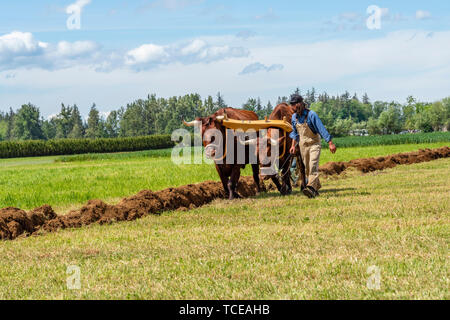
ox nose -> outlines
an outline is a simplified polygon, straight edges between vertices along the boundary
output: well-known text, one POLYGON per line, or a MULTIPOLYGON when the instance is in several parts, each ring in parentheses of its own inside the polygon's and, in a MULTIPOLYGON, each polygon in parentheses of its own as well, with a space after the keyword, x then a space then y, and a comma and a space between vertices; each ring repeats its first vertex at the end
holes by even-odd
POLYGON ((215 146, 211 144, 208 144, 205 149, 205 156, 209 159, 213 159, 215 156, 215 146))

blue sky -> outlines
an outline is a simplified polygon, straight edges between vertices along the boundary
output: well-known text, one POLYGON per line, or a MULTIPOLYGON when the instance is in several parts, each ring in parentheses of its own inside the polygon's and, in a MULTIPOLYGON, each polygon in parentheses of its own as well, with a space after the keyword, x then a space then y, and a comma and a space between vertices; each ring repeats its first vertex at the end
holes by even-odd
POLYGON ((311 87, 334 94, 347 90, 361 94, 367 92, 372 99, 395 100, 403 102, 410 93, 422 100, 438 100, 450 94, 450 1, 288 1, 138 0, 132 1, 112 0, 24 1, 0 1, 0 110, 15 109, 30 101, 40 107, 44 116, 58 113, 61 103, 77 104, 86 115, 93 101, 105 112, 152 93, 165 97, 193 92, 206 96, 221 91, 229 105, 240 106, 249 97, 261 96, 262 100, 275 102, 278 96, 288 95, 298 86, 305 90, 311 87), (68 17, 67 6, 81 1, 81 25, 79 30, 68 30, 66 23, 68 17), (366 25, 367 9, 372 4, 382 9, 381 30, 369 30, 366 25))

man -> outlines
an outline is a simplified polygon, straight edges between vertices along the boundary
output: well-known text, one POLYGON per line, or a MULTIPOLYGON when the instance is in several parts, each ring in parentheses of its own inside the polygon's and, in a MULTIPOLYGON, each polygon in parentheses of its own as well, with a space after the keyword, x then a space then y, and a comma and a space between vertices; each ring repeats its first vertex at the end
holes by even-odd
POLYGON ((292 146, 290 150, 291 155, 295 153, 296 144, 298 141, 305 169, 307 185, 302 192, 309 198, 314 198, 319 195, 318 191, 321 187, 319 176, 319 165, 321 149, 321 136, 329 145, 330 151, 334 154, 336 151, 336 147, 332 141, 332 137, 327 130, 318 116, 314 111, 307 109, 303 99, 300 95, 295 94, 291 96, 290 105, 294 107, 296 112, 292 117, 292 124, 293 130, 290 135, 292 142, 292 146))

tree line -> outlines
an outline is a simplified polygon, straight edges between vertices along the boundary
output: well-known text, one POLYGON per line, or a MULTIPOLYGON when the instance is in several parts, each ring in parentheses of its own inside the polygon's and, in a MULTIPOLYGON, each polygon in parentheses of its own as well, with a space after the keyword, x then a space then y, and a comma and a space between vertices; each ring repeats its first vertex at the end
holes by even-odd
MULTIPOLYGON (((219 92, 215 97, 209 96, 203 101, 199 94, 193 94, 165 99, 150 95, 145 99, 140 99, 105 115, 101 114, 95 104, 91 107, 87 120, 83 119, 77 105, 61 105, 60 113, 48 119, 43 118, 38 107, 30 103, 23 105, 17 111, 0 112, 0 140, 39 140, 62 139, 134 137, 158 134, 169 134, 180 127, 183 119, 191 120, 195 118, 212 114, 218 110, 228 106, 219 92)), ((295 92, 303 95, 308 106, 318 113, 325 125, 333 136, 344 136, 358 132, 366 132, 371 135, 380 134, 389 134, 415 130, 425 132, 450 130, 450 97, 433 103, 420 102, 412 97, 408 97, 406 103, 376 101, 372 103, 366 93, 360 100, 356 94, 351 95, 347 92, 341 95, 330 96, 325 92, 318 95, 314 88, 303 93, 298 88, 295 92)), ((270 115, 274 107, 270 101, 263 105, 260 98, 250 98, 241 107, 246 110, 255 111, 260 119, 270 115)), ((277 104, 288 101, 288 97, 278 97, 277 104)))

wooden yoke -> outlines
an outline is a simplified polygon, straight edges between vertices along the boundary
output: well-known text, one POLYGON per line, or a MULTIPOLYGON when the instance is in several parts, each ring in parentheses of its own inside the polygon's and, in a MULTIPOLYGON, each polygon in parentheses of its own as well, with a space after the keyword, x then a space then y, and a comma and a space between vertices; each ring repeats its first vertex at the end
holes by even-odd
POLYGON ((244 120, 224 119, 222 122, 225 127, 233 130, 240 129, 246 131, 252 129, 256 131, 272 128, 280 129, 288 133, 293 131, 291 124, 285 120, 244 120))

